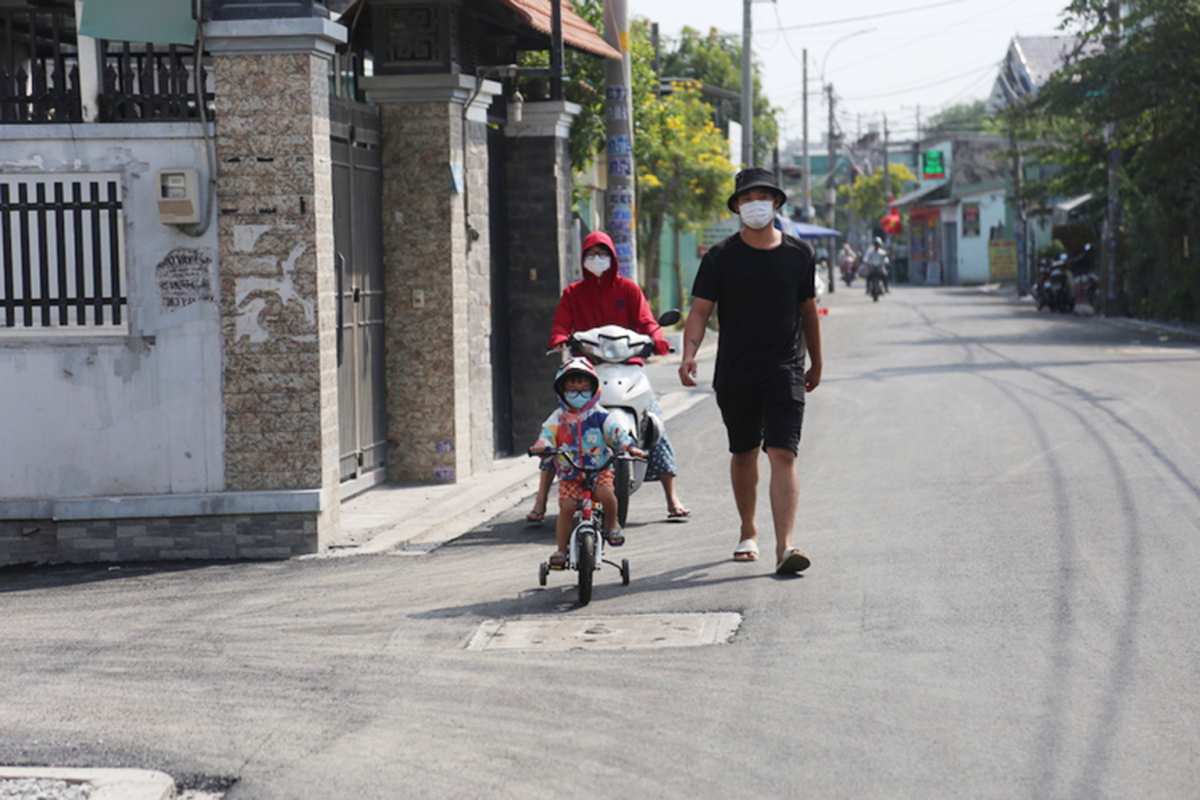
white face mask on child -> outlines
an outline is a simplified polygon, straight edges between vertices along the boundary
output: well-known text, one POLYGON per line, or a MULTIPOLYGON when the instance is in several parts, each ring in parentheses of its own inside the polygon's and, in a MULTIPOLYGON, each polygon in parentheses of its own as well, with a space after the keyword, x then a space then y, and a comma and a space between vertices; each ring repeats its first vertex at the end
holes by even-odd
POLYGON ((583 263, 584 268, 594 275, 599 277, 611 267, 611 258, 606 255, 591 255, 585 257, 583 263))

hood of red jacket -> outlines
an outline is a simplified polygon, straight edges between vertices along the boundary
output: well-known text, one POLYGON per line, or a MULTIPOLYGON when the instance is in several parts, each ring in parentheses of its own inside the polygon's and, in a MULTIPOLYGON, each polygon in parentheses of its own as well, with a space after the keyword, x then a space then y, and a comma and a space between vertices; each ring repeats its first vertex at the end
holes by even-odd
POLYGON ((609 251, 612 266, 598 277, 585 269, 582 270, 584 280, 606 284, 612 283, 619 271, 618 261, 615 251, 615 246, 610 236, 602 231, 594 231, 586 236, 583 241, 581 251, 581 267, 582 265, 582 253, 597 245, 605 247, 609 251))

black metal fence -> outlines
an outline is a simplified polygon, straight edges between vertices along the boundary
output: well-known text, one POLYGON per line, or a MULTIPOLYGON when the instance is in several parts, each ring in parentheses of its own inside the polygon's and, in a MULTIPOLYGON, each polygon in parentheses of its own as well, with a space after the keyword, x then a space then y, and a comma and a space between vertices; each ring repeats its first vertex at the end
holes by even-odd
MULTIPOLYGON (((71 10, 0 6, 0 124, 29 123, 83 122, 80 83, 80 60, 74 15, 71 10)), ((159 121, 199 119, 193 46, 158 45, 100 40, 98 121, 159 121)), ((213 110, 207 72, 201 65, 200 75, 210 120, 213 110)))
POLYGON ((0 330, 110 329, 124 324, 126 304, 122 242, 122 201, 116 176, 79 176, 7 175, 0 182, 0 330))

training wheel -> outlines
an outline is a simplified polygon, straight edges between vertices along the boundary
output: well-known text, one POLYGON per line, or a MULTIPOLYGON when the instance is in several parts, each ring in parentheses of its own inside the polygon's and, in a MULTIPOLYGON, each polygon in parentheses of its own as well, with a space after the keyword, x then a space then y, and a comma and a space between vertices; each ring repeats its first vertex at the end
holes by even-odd
POLYGON ((547 580, 549 569, 548 563, 542 562, 539 568, 539 582, 540 586, 545 587, 547 584, 547 580))
POLYGON ((627 586, 630 582, 630 567, 628 559, 622 559, 620 571, 622 579, 622 584, 627 586))

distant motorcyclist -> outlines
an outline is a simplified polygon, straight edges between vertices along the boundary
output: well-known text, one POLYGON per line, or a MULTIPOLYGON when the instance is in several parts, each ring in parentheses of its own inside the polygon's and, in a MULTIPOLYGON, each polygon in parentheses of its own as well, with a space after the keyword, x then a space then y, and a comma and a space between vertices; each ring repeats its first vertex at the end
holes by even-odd
POLYGON ((839 251, 837 256, 838 264, 841 274, 847 286, 851 286, 858 259, 858 255, 849 242, 845 242, 839 251))
MULTIPOLYGON (((889 270, 890 260, 881 238, 875 237, 873 246, 863 257, 863 263, 867 270, 868 279, 873 274, 878 275, 882 280, 885 294, 890 292, 889 281, 889 270)), ((867 293, 870 294, 870 286, 868 281, 867 293)))

